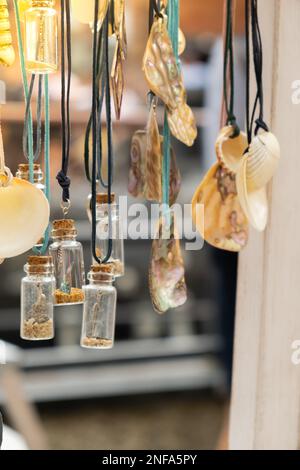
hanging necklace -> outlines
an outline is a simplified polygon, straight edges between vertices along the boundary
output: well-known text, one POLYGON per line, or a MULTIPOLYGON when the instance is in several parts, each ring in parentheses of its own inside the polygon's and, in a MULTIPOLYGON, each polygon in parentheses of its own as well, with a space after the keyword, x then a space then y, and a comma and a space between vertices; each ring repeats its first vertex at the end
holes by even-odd
MULTIPOLYGON (((29 164, 20 164, 17 176, 22 178, 27 182, 29 181, 34 184, 42 201, 40 210, 45 212, 43 219, 47 217, 49 223, 49 204, 46 199, 50 199, 50 139, 49 134, 50 130, 49 119, 49 104, 48 79, 43 77, 39 79, 38 103, 37 108, 37 128, 36 149, 34 152, 33 143, 33 130, 31 108, 31 100, 35 78, 32 74, 31 84, 29 89, 27 79, 25 57, 22 36, 20 15, 18 6, 18 2, 14 0, 20 61, 23 81, 23 85, 26 105, 26 110, 24 123, 23 146, 24 154, 29 164), (45 164, 45 175, 46 183, 43 187, 45 195, 40 191, 41 186, 40 184, 43 178, 42 171, 37 163, 35 167, 35 162, 40 156, 42 146, 41 139, 42 119, 41 119, 43 103, 43 90, 44 92, 45 126, 44 146, 45 164), (35 172, 39 173, 39 185, 35 177, 35 172)), ((30 248, 35 245, 33 249, 38 255, 47 252, 49 232, 44 225, 44 238, 39 242, 41 235, 37 238, 30 248)))
POLYGON ((61 0, 61 110, 62 132, 62 140, 61 169, 57 175, 57 180, 62 190, 62 199, 61 206, 63 214, 63 219, 53 221, 53 225, 51 235, 53 242, 49 248, 49 252, 52 256, 54 268, 54 273, 56 281, 56 288, 54 297, 56 305, 68 305, 82 303, 84 299, 82 287, 85 283, 85 277, 83 255, 83 249, 81 243, 76 239, 77 235, 76 225, 74 220, 67 218, 71 205, 70 194, 70 190, 71 180, 68 175, 70 158, 71 128, 70 121, 70 100, 71 82, 72 62, 71 39, 71 25, 70 0, 61 0))
POLYGON ((132 194, 142 194, 147 199, 163 203, 156 239, 153 241, 149 271, 149 289, 154 309, 161 314, 183 305, 186 301, 187 295, 184 266, 179 241, 176 235, 176 223, 174 214, 170 207, 176 200, 180 187, 180 175, 176 164, 175 155, 171 148, 170 126, 174 135, 188 145, 192 144, 196 136, 196 130, 192 113, 187 105, 180 66, 178 46, 179 24, 179 0, 169 0, 168 5, 164 2, 150 0, 149 19, 149 36, 143 62, 143 69, 150 89, 149 98, 150 113, 146 131, 139 131, 135 133, 132 141, 129 189, 132 194), (156 117, 157 98, 162 98, 164 105, 164 115, 163 136, 160 135, 156 117), (152 72, 152 66, 164 81, 163 86, 158 85, 156 73, 152 72), (182 120, 180 107, 186 110, 186 119, 182 120), (176 86, 179 91, 178 96, 174 92, 176 86), (180 123, 180 131, 174 124, 180 123), (154 60, 155 51, 159 53, 154 60))
POLYGON ((92 130, 91 175, 87 141, 85 155, 87 177, 91 182, 91 195, 89 199, 88 213, 91 217, 92 227, 92 246, 93 264, 88 275, 89 285, 84 288, 85 296, 82 326, 81 346, 86 348, 107 349, 113 347, 115 332, 116 301, 117 293, 113 284, 117 271, 117 266, 113 259, 111 262, 114 247, 113 238, 113 221, 112 206, 115 198, 112 193, 113 171, 112 128, 111 107, 111 100, 109 58, 109 9, 104 19, 102 26, 98 29, 99 7, 99 0, 95 0, 93 28, 93 54, 92 77, 92 105, 90 122, 88 123, 87 136, 92 130), (107 156, 107 177, 105 183, 102 173, 102 146, 101 135, 102 131, 101 112, 104 101, 106 110, 107 141, 108 145, 107 156), (107 225, 108 230, 104 252, 97 247, 97 240, 98 230, 107 225), (102 183, 107 192, 97 194, 97 184, 102 183), (100 212, 100 219, 98 219, 99 214, 97 201, 106 208, 104 213, 100 212), (104 218, 104 225, 100 225, 104 218))
POLYGON ((280 147, 277 139, 269 130, 267 125, 264 120, 263 74, 263 47, 258 15, 257 0, 246 0, 245 5, 246 54, 246 71, 247 75, 246 86, 246 114, 247 128, 248 148, 242 160, 237 173, 237 189, 240 203, 252 226, 259 231, 263 231, 267 225, 268 215, 268 205, 266 187, 276 172, 279 163, 280 155, 280 147), (254 73, 256 85, 256 91, 252 111, 250 104, 250 59, 251 55, 250 40, 252 44, 254 73))
POLYGON ((224 0, 225 31, 224 36, 223 98, 223 103, 225 118, 225 126, 221 129, 215 146, 217 161, 210 169, 196 190, 192 202, 192 218, 203 239, 216 248, 239 253, 246 245, 248 240, 248 221, 242 209, 237 195, 236 182, 236 173, 241 163, 243 155, 247 147, 247 139, 245 134, 239 130, 234 112, 234 61, 233 38, 233 22, 236 3, 232 0, 224 0))
POLYGON ((70 187, 71 181, 68 175, 70 152, 70 140, 71 136, 70 115, 70 101, 71 79, 72 63, 71 40, 71 28, 70 5, 69 0, 61 0, 61 120, 62 124, 61 128, 62 132, 62 160, 61 169, 57 175, 57 180, 62 190, 62 208, 64 216, 66 216, 70 208, 70 187), (67 56, 67 84, 66 81, 66 54, 67 56))

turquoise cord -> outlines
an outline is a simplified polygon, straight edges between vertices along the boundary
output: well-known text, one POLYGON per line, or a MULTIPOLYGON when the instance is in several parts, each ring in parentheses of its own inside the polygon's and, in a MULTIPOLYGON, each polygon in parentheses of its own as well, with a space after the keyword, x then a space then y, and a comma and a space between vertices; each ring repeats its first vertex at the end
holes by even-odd
MULTIPOLYGON (((49 75, 45 74, 44 79, 44 91, 45 113, 45 124, 44 159, 45 169, 44 167, 45 175, 45 194, 50 204, 50 111, 49 88, 49 83, 48 76, 49 75)), ((44 255, 48 248, 50 236, 50 223, 45 231, 43 244, 41 248, 34 247, 33 250, 37 255, 44 255)))
MULTIPOLYGON (((16 20, 17 32, 19 55, 23 85, 26 106, 28 101, 29 90, 26 70, 25 61, 24 49, 23 45, 21 25, 18 1, 14 0, 14 7, 16 20)), ((34 161, 33 138, 33 127, 32 114, 30 109, 28 123, 28 145, 29 167, 29 179, 32 184, 34 180, 34 161)))
MULTIPOLYGON (((162 178, 163 196, 163 200, 164 208, 169 208, 170 192, 170 171, 171 149, 171 139, 169 126, 167 116, 167 111, 165 111, 164 123, 163 136, 163 165, 162 178)), ((169 34, 171 39, 175 57, 178 66, 180 69, 180 63, 178 51, 178 46, 179 16, 179 0, 169 0, 167 9, 168 19, 168 28, 169 34)))

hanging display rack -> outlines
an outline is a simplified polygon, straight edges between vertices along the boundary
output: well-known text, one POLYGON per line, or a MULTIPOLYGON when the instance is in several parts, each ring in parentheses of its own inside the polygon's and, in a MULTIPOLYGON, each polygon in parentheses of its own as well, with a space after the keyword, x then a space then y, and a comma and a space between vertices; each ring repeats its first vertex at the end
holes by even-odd
MULTIPOLYGON (((34 255, 29 256, 21 288, 21 337, 27 340, 48 340, 54 337, 54 305, 83 304, 81 347, 107 349, 114 345, 117 291, 113 285, 116 277, 125 275, 124 246, 117 196, 113 190, 114 160, 112 102, 117 120, 121 119, 124 88, 124 62, 127 56, 127 41, 125 12, 126 0, 60 0, 61 100, 61 167, 56 178, 62 191, 61 206, 63 218, 53 221, 52 241, 49 247, 50 229, 50 115, 49 76, 58 70, 58 3, 53 0, 14 0, 18 44, 25 103, 23 142, 24 163, 20 163, 15 178, 5 163, 2 133, 0 128, 0 208, 6 223, 0 233, 0 260, 19 255, 32 248, 34 255), (68 217, 71 205, 69 166, 71 154, 71 117, 70 106, 72 67, 72 15, 77 20, 90 26, 92 45, 91 87, 92 91, 91 109, 85 132, 84 159, 86 177, 91 186, 91 193, 87 199, 87 214, 91 224, 91 248, 92 260, 86 285, 82 245, 77 239, 76 222, 68 217), (37 94, 35 131, 32 107, 34 92, 37 85, 37 94), (39 160, 44 148, 44 177, 39 160), (24 224, 28 227, 22 238, 18 235, 24 224)), ((160 204, 160 216, 157 222, 157 235, 152 244, 149 272, 149 289, 154 309, 161 314, 183 305, 187 299, 184 262, 176 226, 176 217, 172 207, 177 199, 182 181, 171 139, 192 147, 197 137, 197 127, 194 114, 188 103, 180 59, 187 43, 179 24, 180 0, 149 0, 149 34, 143 59, 142 68, 149 91, 147 98, 149 114, 145 128, 134 133, 131 148, 131 161, 128 187, 130 194, 160 204), (164 125, 160 128, 158 115, 162 108, 164 125)), ((192 203, 192 217, 199 232, 208 243, 220 249, 239 252, 247 245, 249 224, 259 231, 265 230, 268 217, 266 186, 275 174, 280 156, 279 143, 264 121, 263 68, 263 48, 256 0, 245 0, 246 62, 246 132, 242 132, 235 116, 234 27, 236 0, 224 0, 225 9, 223 87, 222 104, 225 118, 216 141, 216 161, 196 190, 192 203), (256 88, 253 104, 250 99, 250 70, 252 60, 256 88), (204 205, 205 222, 199 208, 204 205)), ((3 0, 0 4, 1 36, 0 64, 10 66, 15 59, 7 2, 3 0)))

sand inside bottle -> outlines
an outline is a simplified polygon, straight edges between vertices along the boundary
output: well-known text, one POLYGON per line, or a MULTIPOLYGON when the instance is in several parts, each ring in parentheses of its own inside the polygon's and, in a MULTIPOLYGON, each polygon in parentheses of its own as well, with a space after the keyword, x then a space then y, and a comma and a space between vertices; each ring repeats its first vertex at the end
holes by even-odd
POLYGON ((111 349, 113 346, 113 341, 110 339, 101 338, 93 337, 84 337, 81 341, 81 346, 87 348, 106 349, 111 349))

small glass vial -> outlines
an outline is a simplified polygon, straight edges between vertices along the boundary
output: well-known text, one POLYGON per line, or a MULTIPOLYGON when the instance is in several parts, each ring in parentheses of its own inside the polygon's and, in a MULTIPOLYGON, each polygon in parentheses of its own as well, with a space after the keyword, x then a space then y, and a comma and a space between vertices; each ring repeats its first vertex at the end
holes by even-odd
POLYGON ((26 62, 26 68, 30 73, 41 74, 52 73, 57 71, 58 65, 57 40, 57 13, 54 7, 56 1, 52 0, 32 0, 31 7, 24 11, 25 27, 25 40, 26 62))
POLYGON ((53 272, 53 267, 52 258, 48 256, 30 256, 24 268, 27 275, 22 281, 21 294, 21 337, 25 340, 37 341, 40 340, 48 340, 54 338, 53 303, 53 297, 55 286, 55 280, 53 272))
MULTIPOLYGON (((109 237, 109 217, 111 217, 111 228, 112 250, 111 256, 109 260, 114 266, 114 277, 118 278, 124 275, 125 271, 124 250, 124 239, 122 231, 122 225, 119 214, 119 207, 116 201, 115 193, 111 195, 111 204, 108 203, 108 195, 104 193, 98 193, 96 197, 96 219, 97 223, 96 230, 96 253, 99 259, 103 259, 108 251, 109 237)), ((90 207, 91 199, 91 194, 88 199, 88 216, 91 222, 91 211, 90 207)))
MULTIPOLYGON (((36 187, 44 192, 45 191, 44 178, 43 172, 41 168, 40 164, 34 164, 33 167, 33 183, 36 187)), ((29 164, 18 164, 18 169, 16 173, 16 178, 19 178, 23 180, 30 181, 29 164)))
POLYGON ((99 265, 93 265, 88 275, 89 284, 84 287, 84 292, 85 296, 81 340, 81 346, 85 348, 98 349, 110 349, 114 346, 115 327, 116 307, 117 291, 113 285, 114 277, 113 270, 115 269, 111 263, 99 265))
POLYGON ((56 278, 55 305, 74 304, 83 303, 84 295, 82 288, 85 282, 84 264, 83 257, 83 251, 81 243, 76 240, 77 235, 74 220, 67 219, 59 220, 53 222, 53 229, 51 234, 53 241, 49 248, 49 252, 53 259, 55 278, 56 278))

